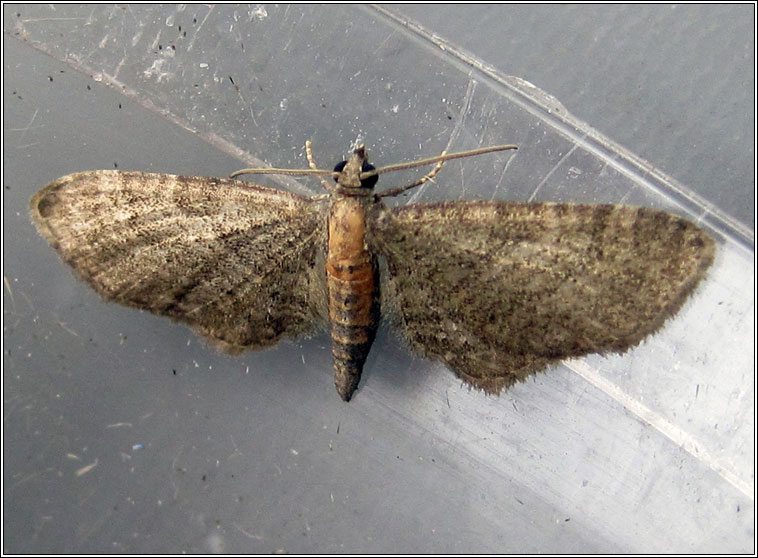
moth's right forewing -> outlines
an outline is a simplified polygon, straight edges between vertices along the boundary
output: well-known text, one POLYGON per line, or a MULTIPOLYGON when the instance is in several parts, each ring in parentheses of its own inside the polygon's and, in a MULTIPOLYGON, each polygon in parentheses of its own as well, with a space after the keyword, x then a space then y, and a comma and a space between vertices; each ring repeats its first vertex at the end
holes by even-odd
POLYGON ((94 171, 73 174, 54 181, 33 197, 30 211, 39 230, 79 275, 108 300, 170 316, 231 350, 273 345, 282 335, 294 336, 312 330, 322 318, 325 305, 323 282, 316 265, 323 247, 323 215, 318 204, 298 195, 225 179, 114 171, 94 171))
POLYGON ((378 211, 370 224, 370 236, 376 251, 386 258, 389 273, 382 300, 398 310, 402 330, 411 345, 422 354, 445 361, 463 380, 494 393, 555 361, 594 352, 623 351, 660 327, 681 305, 703 276, 713 259, 714 243, 706 234, 688 221, 658 210, 620 206, 596 206, 565 204, 526 204, 475 201, 417 205, 378 211))

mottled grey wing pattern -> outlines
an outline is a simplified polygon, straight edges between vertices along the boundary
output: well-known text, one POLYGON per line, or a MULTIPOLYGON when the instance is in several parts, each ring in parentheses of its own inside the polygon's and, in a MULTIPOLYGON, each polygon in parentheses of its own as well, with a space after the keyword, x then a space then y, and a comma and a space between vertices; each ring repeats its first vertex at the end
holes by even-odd
POLYGON ((389 271, 382 304, 394 307, 410 345, 423 355, 444 361, 465 381, 489 392, 497 392, 556 360, 588 354, 623 351, 659 328, 680 306, 713 260, 714 245, 711 239, 690 222, 659 210, 611 205, 598 206, 548 203, 451 202, 427 205, 414 205, 378 212, 370 224, 371 243, 387 260, 389 271))
POLYGON ((315 266, 322 241, 323 216, 313 202, 295 194, 249 185, 233 180, 118 171, 96 171, 71 174, 48 185, 31 200, 31 212, 38 228, 69 264, 106 299, 165 315, 187 324, 230 351, 271 345, 284 335, 292 336, 312 330, 324 301, 315 266))

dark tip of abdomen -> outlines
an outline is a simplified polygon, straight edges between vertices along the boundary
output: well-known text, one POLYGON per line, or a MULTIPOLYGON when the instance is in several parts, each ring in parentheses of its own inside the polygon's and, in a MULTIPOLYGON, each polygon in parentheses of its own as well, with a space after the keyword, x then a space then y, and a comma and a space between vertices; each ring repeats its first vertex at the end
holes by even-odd
POLYGON ((361 377, 363 363, 350 358, 344 360, 335 358, 334 364, 335 374, 335 387, 341 398, 346 402, 350 400, 358 385, 361 377))

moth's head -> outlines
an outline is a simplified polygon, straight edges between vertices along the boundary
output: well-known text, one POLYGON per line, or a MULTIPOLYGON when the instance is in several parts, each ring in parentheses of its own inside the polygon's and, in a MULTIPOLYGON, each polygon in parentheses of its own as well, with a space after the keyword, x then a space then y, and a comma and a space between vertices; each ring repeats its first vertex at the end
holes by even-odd
POLYGON ((354 151, 352 156, 348 160, 340 162, 334 167, 334 171, 340 173, 336 181, 342 188, 360 190, 358 189, 372 190, 378 181, 378 175, 373 175, 361 181, 360 174, 375 170, 374 166, 368 163, 368 159, 364 145, 360 145, 354 151))

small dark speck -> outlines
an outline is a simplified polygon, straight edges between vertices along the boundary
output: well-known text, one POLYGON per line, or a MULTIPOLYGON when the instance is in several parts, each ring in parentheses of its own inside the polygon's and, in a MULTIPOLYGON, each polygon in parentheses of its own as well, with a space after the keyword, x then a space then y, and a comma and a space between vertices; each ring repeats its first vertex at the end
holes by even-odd
POLYGON ((171 45, 171 49, 175 51, 176 49, 175 45, 171 45))
POLYGON ((183 33, 183 37, 186 37, 187 33, 185 30, 183 33))
POLYGON ((47 76, 49 81, 51 82, 53 81, 53 77, 49 75, 47 76))
POLYGON ((87 90, 91 90, 91 86, 89 85, 87 85, 87 90))
POLYGON ((162 50, 163 49, 162 45, 159 44, 158 47, 159 50, 162 50))
POLYGON ((197 19, 195 18, 193 18, 193 23, 197 23, 197 19))
POLYGON ((739 503, 736 507, 736 510, 738 514, 741 510, 739 503))
POLYGON ((203 474, 205 475, 202 475, 202 481, 206 481, 207 479, 207 475, 203 474))
POLYGON ((118 163, 116 162, 114 162, 114 168, 118 168, 118 163))
POLYGON ((182 30, 181 25, 178 26, 178 31, 181 32, 182 30))
POLYGON ((234 80, 233 80, 232 76, 229 76, 229 79, 232 84, 234 84, 234 80))
POLYGON ((175 376, 177 375, 177 372, 174 368, 172 371, 175 376))
POLYGON ((566 518, 565 517, 564 522, 568 522, 572 519, 569 518, 566 518))
POLYGON ((522 501, 519 499, 514 497, 517 502, 521 505, 524 505, 523 501, 522 501))
POLYGON ((452 120, 452 117, 449 115, 447 116, 448 120, 452 120))
POLYGON ((119 110, 120 109, 122 109, 122 105, 120 102, 118 105, 119 110))
POLYGON ((19 11, 18 13, 17 11, 16 16, 20 18, 21 17, 21 13, 19 11))

